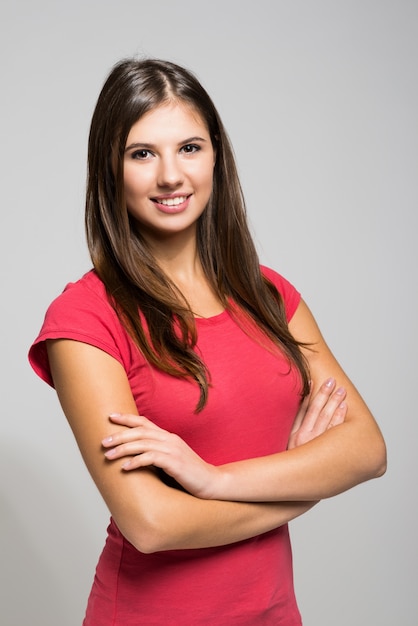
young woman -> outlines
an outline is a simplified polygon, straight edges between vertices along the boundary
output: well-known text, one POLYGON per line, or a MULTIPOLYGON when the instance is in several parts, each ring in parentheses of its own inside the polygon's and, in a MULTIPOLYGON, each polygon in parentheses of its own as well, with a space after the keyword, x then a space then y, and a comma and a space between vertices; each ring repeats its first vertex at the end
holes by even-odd
POLYGON ((91 124, 86 212, 87 237, 94 269, 71 285, 49 306, 44 325, 29 354, 33 368, 45 381, 54 386, 88 468, 111 512, 107 541, 98 564, 84 622, 85 626, 184 625, 301 625, 294 594, 291 555, 287 522, 309 510, 316 503, 385 472, 385 447, 377 425, 360 396, 329 351, 310 312, 295 288, 273 270, 260 266, 246 222, 244 203, 229 141, 211 99, 193 75, 175 64, 156 60, 126 60, 113 68, 99 97, 91 124))

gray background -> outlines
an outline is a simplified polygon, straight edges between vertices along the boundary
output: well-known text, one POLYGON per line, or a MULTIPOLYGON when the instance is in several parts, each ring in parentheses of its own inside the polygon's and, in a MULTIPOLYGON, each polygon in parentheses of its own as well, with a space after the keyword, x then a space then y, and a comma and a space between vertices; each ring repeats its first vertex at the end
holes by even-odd
POLYGON ((417 413, 416 409, 418 141, 417 117, 418 5, 417 0, 289 1, 215 1, 74 0, 67 2, 16 0, 0 8, 1 84, 1 170, 2 409, 0 438, 1 526, 1 622, 6 626, 73 626, 81 623, 96 561, 104 540, 108 514, 84 466, 53 392, 34 376, 26 361, 27 348, 38 332, 47 306, 66 284, 90 268, 82 231, 86 143, 91 112, 106 73, 119 58, 137 53, 167 58, 185 65, 196 72, 216 102, 234 143, 252 225, 262 260, 284 274, 303 292, 337 357, 362 392, 383 429, 389 449, 389 470, 385 477, 325 502, 292 525, 297 592, 305 626, 414 626, 417 622, 417 413))

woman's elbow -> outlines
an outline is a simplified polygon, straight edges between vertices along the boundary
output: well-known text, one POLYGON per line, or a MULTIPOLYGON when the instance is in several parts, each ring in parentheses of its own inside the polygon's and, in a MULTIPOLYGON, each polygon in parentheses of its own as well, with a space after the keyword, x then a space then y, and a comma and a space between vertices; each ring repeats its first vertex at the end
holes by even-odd
POLYGON ((386 473, 387 467, 387 451, 385 443, 382 438, 379 451, 377 455, 376 466, 376 470, 375 477, 377 478, 382 476, 386 473))
POLYGON ((154 506, 150 501, 144 512, 144 509, 132 511, 127 520, 126 524, 124 519, 119 523, 116 521, 121 532, 128 541, 140 552, 147 554, 178 548, 178 539, 175 528, 169 514, 160 506, 154 506))
POLYGON ((169 543, 164 533, 161 533, 151 527, 146 527, 146 525, 141 524, 140 528, 134 529, 124 528, 123 524, 117 524, 122 534, 125 538, 130 543, 140 552, 145 554, 149 554, 165 550, 170 549, 169 543))
POLYGON ((133 532, 123 533, 130 543, 140 552, 145 554, 149 554, 160 551, 162 550, 161 543, 161 537, 158 533, 157 530, 145 524, 141 524, 140 527, 133 532))
POLYGON ((150 554, 158 552, 168 548, 163 547, 163 544, 160 537, 153 535, 146 534, 142 534, 140 537, 134 538, 131 542, 138 551, 145 554, 150 554))
POLYGON ((387 449, 383 437, 380 435, 369 448, 369 452, 367 456, 366 470, 368 474, 367 479, 371 479, 378 478, 384 475, 387 469, 387 449))

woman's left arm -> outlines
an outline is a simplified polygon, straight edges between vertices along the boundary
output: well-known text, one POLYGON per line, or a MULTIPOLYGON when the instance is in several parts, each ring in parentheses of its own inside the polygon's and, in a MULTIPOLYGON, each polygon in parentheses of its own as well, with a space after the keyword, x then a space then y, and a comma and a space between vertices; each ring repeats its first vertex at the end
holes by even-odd
MULTIPOLYGON (((309 365, 313 397, 324 379, 332 377, 336 382, 336 386, 346 389, 347 415, 342 423, 326 430, 319 436, 282 453, 227 465, 222 467, 222 479, 218 482, 225 485, 225 493, 238 499, 247 499, 319 500, 333 496, 367 480, 381 476, 386 470, 386 450, 382 435, 371 413, 357 390, 342 369, 326 344, 310 310, 302 300, 288 327, 295 338, 310 347, 303 350, 309 365)), ((302 429, 300 437, 305 437, 302 429)), ((224 494, 216 494, 219 499, 224 494)))
MULTIPOLYGON (((294 444, 298 446, 285 454, 286 464, 283 475, 288 477, 287 482, 290 493, 301 494, 316 493, 319 499, 333 496, 367 480, 383 475, 386 470, 386 449, 384 440, 376 422, 366 404, 329 349, 308 306, 302 300, 295 314, 289 324, 290 331, 297 340, 310 346, 303 351, 308 362, 312 384, 312 395, 315 396, 319 386, 326 377, 332 377, 336 382, 336 387, 343 387, 346 392, 345 401, 348 407, 344 421, 336 427, 327 429, 320 437, 314 438, 304 445, 294 444)), ((302 429, 298 435, 302 444, 305 434, 302 429)))
MULTIPOLYGON (((386 450, 384 440, 374 419, 362 398, 342 369, 326 344, 312 315, 306 304, 302 301, 288 326, 295 339, 310 347, 303 350, 309 366, 312 383, 311 403, 299 429, 292 436, 292 444, 287 451, 214 467, 201 461, 197 455, 189 462, 190 456, 176 478, 181 482, 181 475, 189 473, 194 462, 197 470, 200 461, 206 467, 202 474, 208 478, 192 493, 200 497, 222 500, 249 501, 284 501, 319 500, 333 496, 367 480, 381 476, 386 470, 386 450), (323 400, 324 379, 332 379, 332 389, 345 389, 344 419, 328 428, 321 426, 319 436, 312 435, 310 413, 314 424, 321 424, 321 413, 331 412, 338 417, 339 411, 335 399, 339 395, 334 393, 323 400)), ((116 456, 124 456, 122 446, 116 456)))

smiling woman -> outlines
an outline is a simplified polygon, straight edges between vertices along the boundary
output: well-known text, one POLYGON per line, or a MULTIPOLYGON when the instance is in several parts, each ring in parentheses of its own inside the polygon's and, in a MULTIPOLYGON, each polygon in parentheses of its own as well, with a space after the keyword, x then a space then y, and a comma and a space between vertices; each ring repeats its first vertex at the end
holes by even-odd
POLYGON ((191 72, 170 62, 132 59, 116 64, 103 87, 94 112, 89 139, 89 174, 86 205, 87 238, 94 268, 66 289, 49 307, 42 330, 30 350, 31 365, 44 380, 55 387, 86 464, 111 513, 111 521, 89 599, 84 626, 185 625, 252 626, 256 624, 300 626, 301 620, 294 593, 291 550, 287 523, 319 502, 385 472, 385 444, 370 411, 331 353, 299 292, 275 270, 260 266, 246 220, 246 213, 231 146, 211 99, 191 72))
POLYGON ((163 254, 167 245, 166 236, 188 233, 188 237, 196 241, 196 227, 197 221, 207 205, 212 192, 215 157, 209 131, 206 124, 198 113, 189 106, 175 101, 162 105, 147 113, 133 125, 128 135, 124 163, 124 179, 126 203, 130 215, 138 222, 142 235, 152 247, 154 255, 158 256, 158 242, 163 235, 163 254))

